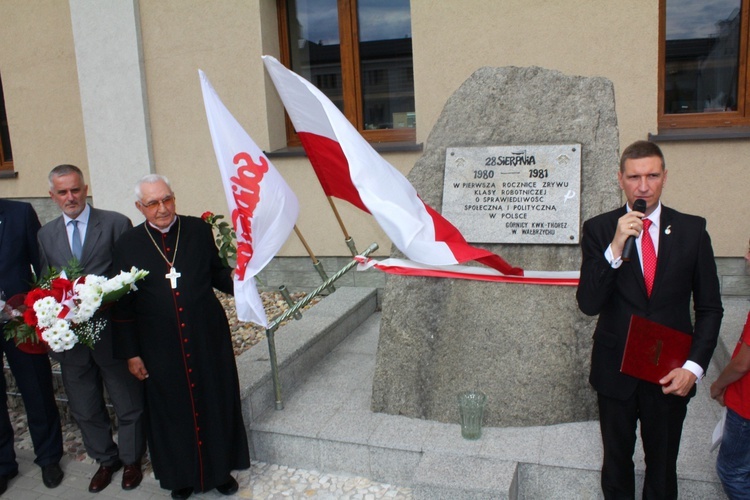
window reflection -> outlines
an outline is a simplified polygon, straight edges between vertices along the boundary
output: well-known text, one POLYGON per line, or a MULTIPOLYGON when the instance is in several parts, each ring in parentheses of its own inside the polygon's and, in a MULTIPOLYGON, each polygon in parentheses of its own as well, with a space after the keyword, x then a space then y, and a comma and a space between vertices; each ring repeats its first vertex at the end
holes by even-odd
POLYGON ((287 6, 291 69, 313 83, 343 112, 346 99, 349 106, 361 106, 364 130, 372 130, 400 128, 415 128, 413 68, 411 33, 410 0, 357 0, 357 32, 358 36, 359 68, 342 67, 337 0, 287 0, 287 6), (361 102, 357 103, 352 96, 344 96, 344 78, 355 78, 354 70, 359 72, 361 102))
POLYGON ((288 2, 288 18, 291 66, 292 70, 307 79, 317 87, 343 112, 344 103, 342 94, 340 42, 339 37, 337 0, 297 0, 288 2))
POLYGON ((409 0, 358 0, 358 21, 360 29, 360 42, 359 46, 364 129, 415 128, 413 67, 409 0))
POLYGON ((667 0, 666 21, 666 36, 664 110, 666 114, 736 111, 739 62, 740 9, 742 0, 667 0))

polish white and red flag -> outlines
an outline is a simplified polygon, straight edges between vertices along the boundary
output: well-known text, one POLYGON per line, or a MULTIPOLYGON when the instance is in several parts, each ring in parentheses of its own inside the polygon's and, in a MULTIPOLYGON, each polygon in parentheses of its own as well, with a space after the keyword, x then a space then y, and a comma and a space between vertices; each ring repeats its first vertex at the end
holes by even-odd
POLYGON ((388 259, 378 262, 362 258, 361 268, 374 267, 388 273, 512 282, 577 285, 578 272, 530 272, 512 266, 499 256, 486 250, 469 245, 459 231, 447 220, 421 200, 411 183, 396 169, 377 153, 330 100, 310 82, 288 69, 272 56, 263 56, 264 62, 326 195, 340 198, 371 214, 394 244, 409 260, 388 259), (454 266, 474 260, 491 268, 487 269, 474 266, 454 266))
POLYGON ((237 241, 237 261, 234 276, 234 291, 238 320, 255 323, 264 327, 268 327, 268 319, 254 281, 255 277, 276 254, 287 239, 298 217, 299 205, 296 196, 261 150, 226 108, 211 85, 205 74, 199 70, 205 108, 212 140, 237 241))

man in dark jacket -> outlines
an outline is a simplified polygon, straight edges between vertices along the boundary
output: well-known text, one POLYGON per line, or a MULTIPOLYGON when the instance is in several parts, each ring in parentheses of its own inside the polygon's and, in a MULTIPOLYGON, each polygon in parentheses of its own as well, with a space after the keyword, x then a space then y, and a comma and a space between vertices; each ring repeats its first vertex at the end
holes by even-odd
POLYGON ((590 382, 597 392, 604 454, 601 481, 605 498, 635 498, 633 454, 636 440, 636 424, 640 421, 646 464, 643 498, 677 498, 676 465, 683 423, 689 399, 695 392, 695 384, 704 375, 716 345, 723 312, 715 261, 705 219, 680 213, 661 204, 659 199, 667 177, 662 151, 655 144, 640 140, 623 151, 617 180, 627 199, 627 205, 584 222, 582 242, 583 259, 577 297, 580 309, 587 315, 599 315, 594 335, 590 382), (654 384, 621 373, 620 368, 632 315, 637 315, 692 335, 692 343, 687 361, 654 384), (623 248, 629 236, 635 237, 636 252, 629 261, 623 261, 623 248), (643 199, 647 204, 644 212, 632 211, 636 199, 643 199), (695 323, 691 320, 691 298, 694 303, 695 323))
MULTIPOLYGON (((18 349, 13 340, 6 340, 1 331, 5 321, 0 318, 0 344, 22 395, 28 419, 28 424, 36 456, 35 463, 42 468, 42 478, 46 487, 53 488, 59 485, 63 478, 63 471, 58 464, 63 454, 60 418, 54 395, 50 362, 46 353, 36 354, 27 353, 18 349)), ((41 224, 31 204, 0 199, 0 288, 7 299, 28 291, 33 280, 32 269, 38 274, 40 269, 37 236, 41 224)), ((8 481, 18 474, 18 465, 15 459, 13 431, 8 414, 5 378, 0 376, 0 466, 0 495, 7 489, 8 481)))
POLYGON ((229 472, 250 467, 247 438, 242 417, 238 378, 227 317, 212 288, 228 293, 233 293, 231 269, 224 267, 215 245, 211 227, 200 219, 176 214, 174 193, 165 177, 154 174, 141 178, 136 188, 137 206, 147 221, 123 234, 115 246, 114 269, 129 270, 132 266, 149 271, 149 275, 138 283, 138 290, 127 295, 114 306, 115 355, 128 360, 131 373, 144 382, 148 420, 147 437, 154 471, 162 487, 172 490, 172 498, 187 498, 195 491, 203 492, 215 488, 222 494, 231 495, 237 491, 239 485, 229 472))

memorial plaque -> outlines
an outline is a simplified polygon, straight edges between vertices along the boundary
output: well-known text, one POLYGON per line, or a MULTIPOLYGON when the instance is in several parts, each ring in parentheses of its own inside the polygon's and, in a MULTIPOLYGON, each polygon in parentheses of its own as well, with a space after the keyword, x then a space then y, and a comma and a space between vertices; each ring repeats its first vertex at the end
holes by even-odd
POLYGON ((581 144, 576 144, 478 147, 447 147, 443 191, 442 215, 455 225, 469 242, 478 243, 569 244, 579 244, 581 164, 581 144))

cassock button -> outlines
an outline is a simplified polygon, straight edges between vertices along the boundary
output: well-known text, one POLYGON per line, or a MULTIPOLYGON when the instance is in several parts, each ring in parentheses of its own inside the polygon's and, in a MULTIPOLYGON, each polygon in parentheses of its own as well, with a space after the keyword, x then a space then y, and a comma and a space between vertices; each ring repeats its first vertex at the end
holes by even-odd
POLYGON ((193 384, 195 383, 191 384, 191 388, 195 388, 195 384, 193 384))
POLYGON ((180 296, 180 292, 175 292, 176 297, 177 296, 180 296))
POLYGON ((164 239, 166 239, 167 235, 166 233, 162 233, 163 240, 164 239))
POLYGON ((183 312, 184 308, 183 310, 183 307, 179 307, 178 310, 179 312, 183 312))
POLYGON ((185 328, 184 327, 187 325, 185 323, 181 323, 181 327, 185 328))
POLYGON ((187 372, 192 373, 193 370, 191 368, 187 370, 189 371, 187 372))
POLYGON ((183 341, 185 342, 183 343, 187 343, 189 341, 186 337, 183 341))
POLYGON ((187 356, 186 357, 188 358, 192 355, 189 353, 185 355, 187 356))

